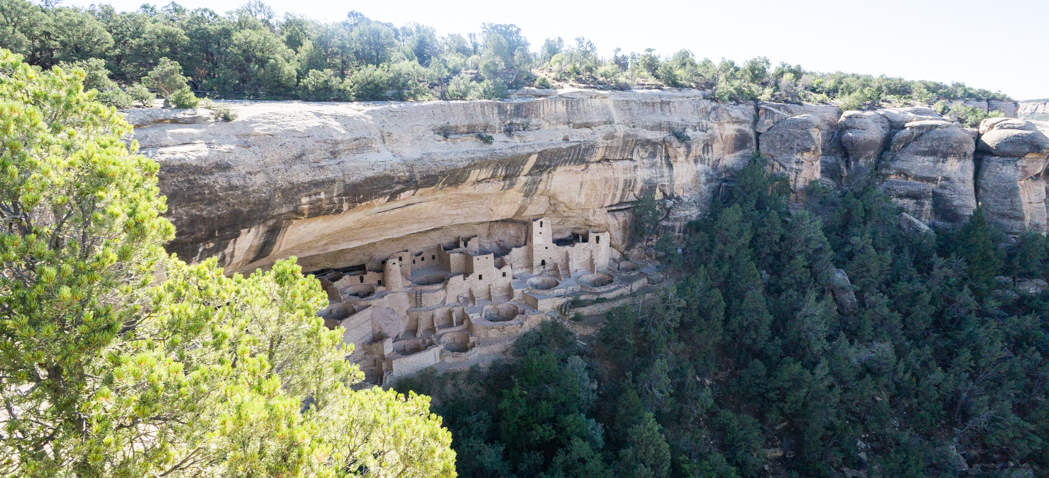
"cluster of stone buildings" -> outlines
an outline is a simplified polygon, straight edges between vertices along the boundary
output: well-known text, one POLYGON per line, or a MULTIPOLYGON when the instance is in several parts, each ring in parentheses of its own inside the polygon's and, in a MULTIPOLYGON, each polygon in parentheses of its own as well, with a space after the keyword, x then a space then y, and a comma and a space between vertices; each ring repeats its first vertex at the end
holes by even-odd
POLYGON ((526 243, 502 255, 483 250, 477 237, 460 238, 454 243, 395 253, 379 264, 357 266, 318 274, 329 295, 330 305, 320 313, 331 327, 342 327, 344 342, 354 347, 350 359, 359 364, 370 382, 382 384, 431 366, 458 367, 483 362, 503 354, 521 333, 556 314, 567 301, 582 294, 615 293, 628 281, 616 278, 636 273, 636 267, 624 261, 612 265, 609 233, 594 231, 577 232, 555 240, 550 222, 539 217, 529 222, 526 243))

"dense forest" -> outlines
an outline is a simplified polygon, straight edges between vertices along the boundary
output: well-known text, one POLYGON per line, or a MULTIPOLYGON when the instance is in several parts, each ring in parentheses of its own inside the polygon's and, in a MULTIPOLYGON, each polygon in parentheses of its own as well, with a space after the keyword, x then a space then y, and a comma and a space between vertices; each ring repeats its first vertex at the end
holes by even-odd
POLYGON ((962 228, 924 231, 900 227, 900 209, 873 184, 860 180, 842 193, 814 185, 804 205, 789 204, 786 184, 766 172, 766 162, 758 157, 737 175, 734 188, 715 203, 708 216, 688 226, 681 253, 668 240, 660 247, 677 281, 654 300, 613 310, 589 347, 563 325, 551 321, 521 337, 513 351, 514 358, 486 369, 439 375, 425 374, 400 383, 398 388, 429 394, 453 435, 460 476, 632 477, 789 476, 915 477, 924 476, 1044 476, 1049 470, 1049 325, 1049 294, 1020 291, 1023 280, 1049 278, 1049 244, 1044 236, 1033 234, 1010 240, 989 226, 979 209, 962 228))
MULTIPOLYGON (((848 109, 889 104, 937 104, 946 112, 953 100, 1007 98, 1002 94, 963 85, 841 73, 818 73, 784 63, 774 66, 765 58, 755 58, 740 64, 730 60, 699 59, 686 49, 661 58, 651 50, 638 53, 615 52, 609 59, 599 55, 596 45, 583 37, 567 42, 561 38, 547 39, 535 50, 516 25, 484 24, 479 33, 438 36, 434 28, 414 23, 402 26, 374 21, 353 10, 342 22, 322 23, 291 14, 278 17, 270 7, 256 0, 223 15, 208 9, 189 10, 173 2, 159 9, 146 4, 136 11, 120 12, 105 4, 85 9, 33 3, 26 0, 0 0, 0 46, 24 56, 29 63, 46 69, 56 65, 85 69, 87 87, 100 90, 102 101, 123 108, 149 99, 140 82, 166 98, 174 93, 156 84, 161 72, 186 80, 195 95, 213 98, 333 100, 397 100, 503 98, 512 89, 528 86, 543 87, 570 85, 615 89, 662 87, 685 87, 709 90, 717 101, 761 100, 822 102, 839 101, 848 109)), ((954 116, 972 115, 959 105, 954 116)))

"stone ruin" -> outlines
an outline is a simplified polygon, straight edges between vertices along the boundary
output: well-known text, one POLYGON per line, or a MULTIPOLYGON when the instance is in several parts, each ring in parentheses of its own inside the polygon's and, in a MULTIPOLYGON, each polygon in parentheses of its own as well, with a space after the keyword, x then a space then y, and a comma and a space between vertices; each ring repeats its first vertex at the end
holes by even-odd
POLYGON ((501 255, 481 249, 478 237, 458 238, 454 243, 395 253, 379 263, 315 272, 328 293, 330 305, 319 313, 330 327, 343 329, 343 341, 354 348, 348 359, 360 365, 368 381, 378 385, 390 385, 397 379, 435 365, 440 370, 468 367, 502 357, 519 335, 546 320, 560 319, 571 300, 618 297, 632 292, 645 283, 639 267, 631 262, 611 260, 610 233, 593 231, 572 234, 555 240, 549 220, 537 217, 528 224, 527 242, 501 255))

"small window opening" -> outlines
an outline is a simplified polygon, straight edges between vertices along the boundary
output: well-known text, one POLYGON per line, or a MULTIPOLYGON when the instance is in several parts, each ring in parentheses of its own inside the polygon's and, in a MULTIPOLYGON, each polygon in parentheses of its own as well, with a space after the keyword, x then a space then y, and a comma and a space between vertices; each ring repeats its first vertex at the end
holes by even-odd
POLYGON ((543 221, 540 221, 540 227, 543 227, 543 221))
POLYGON ((382 279, 378 280, 378 285, 380 285, 381 287, 382 283, 382 280, 380 280, 382 279))
POLYGON ((545 260, 541 260, 541 266, 544 267, 546 266, 546 262, 545 260))
POLYGON ((435 260, 436 259, 435 255, 432 255, 432 260, 435 260))
POLYGON ((425 257, 423 257, 422 256, 421 261, 425 261, 425 257))
POLYGON ((600 236, 596 236, 596 243, 600 243, 600 236))
POLYGON ((360 282, 363 283, 364 281, 364 276, 361 276, 360 278, 360 282))
POLYGON ((479 274, 478 276, 478 280, 483 280, 483 275, 479 274))
POLYGON ((416 262, 413 258, 413 264, 416 264, 416 262))
POLYGON ((502 272, 502 277, 506 278, 504 277, 506 277, 506 272, 502 272))

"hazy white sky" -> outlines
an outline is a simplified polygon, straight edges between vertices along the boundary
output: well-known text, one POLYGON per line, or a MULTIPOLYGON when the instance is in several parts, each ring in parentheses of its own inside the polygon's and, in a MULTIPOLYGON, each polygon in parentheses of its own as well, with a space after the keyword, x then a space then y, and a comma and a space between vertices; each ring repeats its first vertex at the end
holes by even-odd
MULTIPOLYGON (((411 0, 359 2, 268 0, 276 13, 293 12, 318 20, 341 21, 349 10, 358 10, 371 19, 401 25, 412 21, 436 27, 439 34, 477 32, 483 22, 517 24, 536 50, 545 38, 562 36, 568 44, 581 35, 593 41, 605 56, 618 47, 628 52, 653 48, 662 56, 684 48, 701 58, 743 60, 766 55, 774 64, 783 61, 817 71, 839 71, 949 82, 959 81, 975 87, 1001 91, 1019 100, 1049 97, 1049 0, 719 0, 650 0, 586 2, 575 1, 411 0)), ((242 5, 245 0, 180 0, 188 8, 206 7, 222 13, 242 5)), ((65 5, 111 4, 118 10, 133 10, 143 3, 164 4, 169 2, 66 0, 65 5)))

